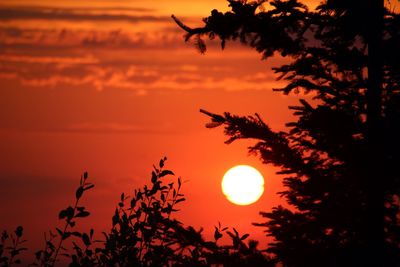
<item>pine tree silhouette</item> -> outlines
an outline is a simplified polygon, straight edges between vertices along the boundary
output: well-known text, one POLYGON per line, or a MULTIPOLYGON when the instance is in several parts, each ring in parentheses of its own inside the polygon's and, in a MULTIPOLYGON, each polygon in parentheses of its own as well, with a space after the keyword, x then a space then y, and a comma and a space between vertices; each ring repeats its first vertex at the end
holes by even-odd
POLYGON ((228 113, 220 115, 205 111, 201 111, 212 118, 208 128, 224 125, 228 144, 238 139, 253 138, 256 142, 249 151, 259 155, 263 163, 279 165, 286 190, 281 194, 293 208, 276 207, 270 212, 260 212, 267 222, 255 224, 266 228, 267 234, 276 238, 269 248, 285 266, 400 266, 400 226, 399 213, 400 175, 398 169, 400 141, 400 96, 399 92, 400 72, 400 15, 384 7, 384 0, 327 1, 320 4, 315 11, 310 11, 307 6, 295 0, 281 0, 249 2, 244 0, 228 0, 231 11, 224 13, 214 10, 203 21, 205 26, 192 29, 173 16, 178 25, 186 32, 185 41, 195 38, 201 52, 206 52, 204 37, 211 39, 219 37, 223 49, 229 40, 236 40, 257 50, 265 60, 277 54, 290 59, 290 63, 272 69, 280 78, 288 82, 286 86, 275 90, 286 94, 302 92, 312 94, 316 101, 310 103, 301 98, 299 106, 289 107, 297 117, 297 121, 288 123, 287 132, 274 132, 257 116, 235 116, 228 113))

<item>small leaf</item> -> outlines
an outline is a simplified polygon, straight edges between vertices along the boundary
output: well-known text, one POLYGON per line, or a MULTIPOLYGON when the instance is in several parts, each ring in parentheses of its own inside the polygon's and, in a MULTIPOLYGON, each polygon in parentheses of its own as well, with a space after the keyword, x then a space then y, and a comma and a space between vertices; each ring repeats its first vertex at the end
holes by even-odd
POLYGON ((245 240, 248 236, 249 238, 249 234, 245 234, 239 239, 241 240, 245 240))
POLYGON ((165 176, 168 175, 174 175, 174 173, 172 171, 168 170, 163 170, 159 175, 160 178, 165 176))
POLYGON ((157 176, 155 172, 153 170, 152 174, 151 181, 153 184, 156 183, 158 177, 157 176))
POLYGON ((81 237, 82 234, 79 232, 73 232, 70 234, 77 237, 81 237))
POLYGON ((186 200, 185 198, 179 198, 181 199, 177 199, 175 203, 176 204, 180 202, 182 202, 186 200))
POLYGON ((84 187, 84 191, 86 191, 94 187, 96 185, 92 184, 89 184, 84 187))
POLYGON ((234 228, 233 229, 234 231, 236 236, 240 236, 239 235, 238 231, 234 228))
POLYGON ((23 227, 22 226, 18 226, 15 231, 15 233, 17 237, 21 237, 23 233, 23 227))
POLYGON ((117 224, 119 220, 119 216, 118 209, 116 209, 115 212, 114 216, 112 218, 112 223, 113 227, 117 224))
POLYGON ((71 220, 74 216, 74 209, 70 206, 65 210, 66 212, 66 214, 67 220, 71 220))
POLYGON ((56 227, 56 231, 60 234, 58 235, 63 236, 63 233, 61 229, 57 228, 56 227))
POLYGON ((67 211, 65 210, 61 210, 59 214, 59 218, 60 220, 66 218, 67 216, 67 211))
POLYGON ((87 246, 89 246, 91 243, 89 236, 85 233, 83 233, 82 238, 83 243, 87 246))
POLYGON ((223 236, 219 231, 217 227, 215 227, 214 238, 216 241, 222 237, 223 236))
POLYGON ((43 252, 44 251, 40 250, 35 253, 35 258, 38 260, 40 260, 41 256, 43 252))
POLYGON ((62 236, 62 240, 68 239, 71 235, 71 233, 69 232, 64 232, 64 234, 62 236))
POLYGON ((84 190, 82 186, 81 186, 77 189, 76 194, 76 199, 80 199, 82 197, 84 190))
POLYGON ((8 232, 4 230, 2 233, 1 237, 1 241, 4 241, 8 239, 9 237, 8 233, 6 233, 8 232))
POLYGON ((134 198, 132 198, 130 202, 130 207, 133 208, 135 207, 136 203, 136 199, 134 198))

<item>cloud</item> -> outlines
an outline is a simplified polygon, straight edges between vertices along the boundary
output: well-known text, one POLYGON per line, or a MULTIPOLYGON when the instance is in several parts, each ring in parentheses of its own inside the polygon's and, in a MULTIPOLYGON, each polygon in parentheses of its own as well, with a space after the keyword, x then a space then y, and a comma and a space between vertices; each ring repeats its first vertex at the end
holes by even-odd
POLYGON ((47 56, 35 56, 37 57, 22 55, 10 55, 4 54, 6 55, 0 55, 0 61, 5 62, 14 62, 33 63, 37 63, 50 64, 50 63, 67 65, 88 64, 95 64, 99 63, 99 60, 94 57, 90 55, 88 55, 81 57, 61 57, 57 56, 53 57, 47 56))
POLYGON ((21 20, 32 20, 30 19, 49 20, 78 21, 103 21, 107 22, 114 21, 125 21, 130 23, 149 22, 172 21, 168 16, 156 16, 150 15, 132 14, 132 11, 138 12, 151 11, 144 9, 123 9, 121 8, 116 10, 98 9, 81 9, 46 7, 29 7, 20 6, 16 7, 12 6, 0 6, 0 21, 21 20), (126 11, 131 11, 130 13, 126 11))
POLYGON ((6 53, 0 56, 0 76, 4 79, 18 79, 23 86, 53 88, 60 85, 81 86, 87 86, 95 88, 99 91, 111 89, 119 89, 130 90, 137 95, 145 95, 149 92, 156 90, 224 90, 228 91, 249 90, 270 90, 274 87, 279 87, 272 73, 260 72, 256 65, 253 72, 253 65, 243 69, 239 68, 235 65, 246 64, 252 59, 248 59, 240 53, 233 51, 228 55, 223 55, 217 52, 202 56, 192 57, 196 53, 191 47, 184 49, 171 51, 167 49, 147 49, 139 51, 121 50, 117 51, 104 49, 93 51, 86 49, 66 51, 66 56, 62 56, 63 50, 40 54, 24 55, 15 52, 6 53))
MULTIPOLYGON (((184 43, 181 32, 168 17, 146 15, 153 10, 121 8, 109 10, 102 8, 64 8, 42 7, 0 7, 0 20, 29 19, 43 19, 48 24, 15 23, 6 20, 0 27, 0 79, 16 80, 24 86, 48 89, 63 85, 74 87, 87 86, 97 90, 120 89, 129 90, 137 96, 143 96, 152 91, 185 90, 224 90, 228 91, 249 90, 269 90, 276 85, 275 77, 258 72, 253 72, 255 59, 250 59, 248 51, 243 54, 243 47, 230 44, 228 48, 231 52, 220 53, 220 48, 215 48, 216 53, 208 52, 206 56, 199 56, 193 47, 184 43), (127 20, 136 21, 144 18, 144 22, 136 27, 127 27, 122 23, 108 24, 105 28, 94 26, 82 27, 69 23, 53 24, 48 20, 59 19, 67 19, 73 21, 127 20), (246 65, 246 69, 239 67, 246 65)), ((220 44, 216 41, 208 43, 211 51, 220 44)))
POLYGON ((167 72, 163 72, 159 69, 146 67, 131 66, 126 69, 99 68, 101 67, 92 68, 83 75, 80 72, 79 76, 74 74, 66 75, 58 74, 40 78, 34 77, 21 77, 20 80, 23 85, 34 87, 46 87, 53 88, 62 85, 69 85, 73 86, 90 85, 100 91, 111 88, 131 90, 139 95, 144 95, 148 92, 154 90, 224 90, 228 91, 249 90, 270 90, 278 85, 273 76, 265 76, 265 79, 259 79, 260 74, 248 75, 243 79, 243 77, 225 76, 218 77, 218 75, 205 77, 199 73, 193 73, 191 70, 173 74, 167 72))
POLYGON ((150 49, 159 48, 176 48, 185 46, 181 33, 169 28, 165 28, 161 31, 145 31, 143 30, 135 32, 129 29, 114 29, 105 31, 100 29, 71 29, 67 28, 57 29, 24 28, 13 26, 0 27, 0 39, 1 49, 25 50, 31 50, 56 49, 67 48, 71 49, 76 48, 114 48, 137 49, 146 48, 150 49))

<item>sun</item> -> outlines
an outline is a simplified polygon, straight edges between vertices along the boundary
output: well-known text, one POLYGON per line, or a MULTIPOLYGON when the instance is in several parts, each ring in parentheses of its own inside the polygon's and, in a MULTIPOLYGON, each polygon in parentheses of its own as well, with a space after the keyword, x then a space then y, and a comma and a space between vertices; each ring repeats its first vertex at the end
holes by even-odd
POLYGON ((257 201, 262 195, 264 191, 264 179, 260 172, 254 168, 250 166, 246 165, 237 165, 226 172, 222 180, 221 187, 222 185, 222 191, 229 201, 237 205, 248 205, 253 203, 257 201))

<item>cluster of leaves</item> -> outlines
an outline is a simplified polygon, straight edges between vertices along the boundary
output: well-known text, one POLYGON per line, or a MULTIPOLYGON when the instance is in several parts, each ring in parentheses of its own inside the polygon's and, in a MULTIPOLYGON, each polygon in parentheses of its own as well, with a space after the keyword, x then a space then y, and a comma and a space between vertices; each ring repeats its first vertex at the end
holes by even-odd
POLYGON ((14 264, 20 264, 21 260, 17 258, 23 251, 27 250, 27 248, 20 246, 27 241, 22 239, 23 231, 23 227, 18 226, 14 232, 10 234, 6 231, 1 234, 0 245, 0 265, 6 267, 10 266, 14 264), (9 240, 11 244, 7 244, 9 240))
MULTIPOLYGON (((228 0, 231 10, 225 13, 213 10, 210 16, 204 19, 204 27, 190 28, 174 17, 175 22, 186 32, 186 40, 219 37, 223 49, 227 40, 236 40, 255 49, 266 59, 275 55, 286 56, 290 62, 273 69, 280 79, 287 80, 287 85, 276 90, 285 94, 294 93, 311 93, 316 101, 312 102, 301 99, 299 105, 291 107, 298 120, 287 124, 288 131, 274 131, 257 116, 236 116, 226 112, 222 115, 201 111, 212 118, 206 126, 211 128, 223 125, 228 139, 227 144, 239 139, 253 139, 257 142, 249 148, 250 152, 258 154, 263 162, 280 167, 286 189, 281 194, 292 207, 275 207, 272 212, 260 213, 268 221, 256 225, 266 227, 267 234, 276 238, 267 251, 275 254, 285 266, 397 266, 400 261, 400 225, 399 214, 400 178, 398 169, 400 142, 400 86, 399 49, 400 15, 383 7, 383 1, 324 1, 314 10, 310 10, 298 0, 278 0, 264 1, 228 0)), ((205 52, 205 47, 199 46, 200 51, 205 52)))
MULTIPOLYGON (((49 267, 68 262, 70 267, 87 266, 210 266, 215 264, 225 266, 275 266, 276 262, 263 251, 257 248, 258 242, 254 240, 247 241, 249 234, 240 235, 235 228, 222 227, 220 223, 215 228, 213 241, 206 241, 202 235, 203 228, 198 230, 191 226, 185 226, 172 216, 178 211, 177 205, 186 200, 181 192, 182 183, 181 178, 175 178, 174 173, 164 168, 166 158, 162 158, 151 174, 150 186, 146 185, 142 188, 134 190, 132 196, 122 193, 118 204, 112 217, 112 226, 110 232, 102 232, 103 240, 94 239, 94 230, 90 229, 88 233, 72 230, 76 228, 76 220, 90 215, 86 208, 79 204, 84 193, 95 186, 88 182, 87 172, 81 177, 80 184, 75 193, 75 204, 60 211, 59 219, 65 222, 62 229, 56 227, 56 233, 50 232, 45 238, 46 243, 45 248, 36 252, 34 266, 49 267), (231 244, 219 244, 218 241, 225 235, 231 240, 231 244)), ((15 234, 11 236, 13 246, 4 246, 5 242, 9 237, 5 231, 2 237, 0 247, 0 266, 9 266, 22 262, 15 257, 26 249, 19 246, 26 241, 21 239, 22 235, 22 227, 18 227, 15 234), (10 256, 3 256, 7 251, 10 256)))

